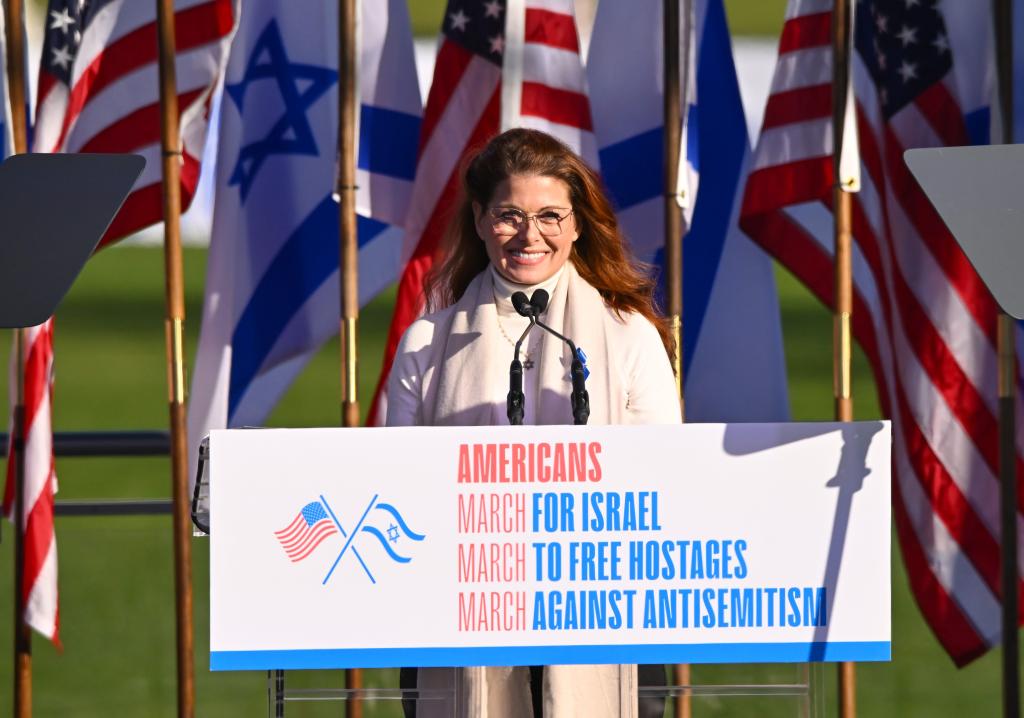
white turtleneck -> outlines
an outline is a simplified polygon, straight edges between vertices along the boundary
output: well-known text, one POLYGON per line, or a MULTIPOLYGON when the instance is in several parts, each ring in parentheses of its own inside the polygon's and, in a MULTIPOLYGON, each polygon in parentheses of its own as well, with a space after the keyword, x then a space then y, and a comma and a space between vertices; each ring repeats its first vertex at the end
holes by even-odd
MULTIPOLYGON (((608 323, 614 356, 609 357, 609 369, 619 372, 625 395, 616 399, 622 402, 627 424, 679 423, 680 411, 671 368, 656 328, 640 314, 625 314, 608 323)), ((388 426, 426 425, 424 406, 434 406, 438 388, 437 365, 442 359, 443 339, 434 335, 438 328, 446 325, 445 317, 455 310, 452 306, 414 322, 404 335, 398 348, 388 382, 386 422, 388 426)), ((492 280, 500 332, 493 340, 504 344, 495 352, 511 360, 514 344, 529 322, 512 308, 510 297, 516 291, 524 291, 529 297, 538 287, 552 293, 563 271, 535 286, 520 285, 508 281, 491 268, 489 272, 492 280)), ((524 370, 525 424, 536 424, 540 375, 538 363, 533 370, 524 370)), ((540 354, 541 343, 555 340, 540 329, 534 329, 524 344, 524 361, 527 356, 536 361, 540 354)), ((506 385, 495 388, 492 402, 504 404, 506 385)), ((502 423, 508 423, 502 410, 494 413, 502 423)))
MULTIPOLYGON (((529 323, 528 319, 518 314, 511 302, 511 295, 520 290, 530 298, 537 289, 544 289, 551 296, 564 270, 564 265, 551 277, 537 285, 523 285, 511 282, 499 274, 493 265, 489 265, 493 282, 499 326, 503 336, 508 342, 508 353, 510 362, 513 354, 515 341, 522 335, 529 323)), ((529 425, 536 424, 536 409, 538 405, 539 389, 539 372, 538 367, 539 351, 542 343, 555 339, 539 328, 535 328, 527 337, 522 344, 520 357, 524 364, 523 389, 526 400, 524 410, 524 424, 529 425)))

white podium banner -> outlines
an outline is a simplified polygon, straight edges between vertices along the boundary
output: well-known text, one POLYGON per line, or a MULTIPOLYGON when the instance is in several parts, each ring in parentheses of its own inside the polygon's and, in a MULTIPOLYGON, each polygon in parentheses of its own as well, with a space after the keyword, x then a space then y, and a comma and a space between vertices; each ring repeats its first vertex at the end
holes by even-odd
POLYGON ((884 422, 657 426, 396 428, 215 431, 211 436, 211 669, 219 670, 415 666, 826 661, 888 660, 890 656, 890 425, 884 422))

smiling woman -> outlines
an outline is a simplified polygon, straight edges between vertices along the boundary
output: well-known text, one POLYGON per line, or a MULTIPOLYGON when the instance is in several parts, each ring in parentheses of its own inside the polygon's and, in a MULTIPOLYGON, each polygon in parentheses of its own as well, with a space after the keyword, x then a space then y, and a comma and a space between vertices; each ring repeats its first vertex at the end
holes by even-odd
POLYGON ((568 186, 560 179, 541 175, 513 175, 497 185, 492 196, 492 206, 484 209, 479 202, 472 202, 476 231, 483 239, 489 260, 499 274, 513 283, 528 285, 538 284, 548 279, 561 269, 569 257, 573 244, 579 237, 572 215, 568 186))
POLYGON ((447 234, 442 260, 426 281, 425 291, 429 309, 437 310, 453 305, 463 297, 472 282, 490 265, 499 279, 521 286, 511 291, 551 281, 568 262, 588 286, 597 290, 606 306, 623 322, 632 314, 640 314, 656 329, 669 355, 674 351, 667 322, 653 303, 655 282, 648 268, 636 260, 623 237, 614 212, 596 173, 577 155, 555 138, 537 130, 512 129, 496 137, 466 165, 461 197, 447 234), (551 254, 540 259, 529 256, 538 253, 551 254))
MULTIPOLYGON (((564 144, 539 130, 513 129, 494 138, 466 165, 461 194, 439 263, 424 285, 431 313, 412 324, 399 345, 387 390, 387 425, 508 425, 509 362, 517 339, 523 336, 523 424, 573 424, 570 366, 574 358, 563 343, 538 330, 527 332, 531 321, 517 313, 510 298, 518 291, 531 295, 541 288, 551 297, 541 318, 552 329, 573 339, 586 358, 591 424, 679 423, 680 407, 670 361, 673 348, 665 320, 653 303, 654 280, 628 249, 597 175, 564 144)), ((557 715, 618 716, 620 687, 634 682, 632 666, 551 666, 544 669, 508 668, 421 669, 418 687, 450 690, 459 685, 458 707, 425 700, 417 715, 526 716, 557 715)), ((645 677, 646 685, 664 679, 645 677)))

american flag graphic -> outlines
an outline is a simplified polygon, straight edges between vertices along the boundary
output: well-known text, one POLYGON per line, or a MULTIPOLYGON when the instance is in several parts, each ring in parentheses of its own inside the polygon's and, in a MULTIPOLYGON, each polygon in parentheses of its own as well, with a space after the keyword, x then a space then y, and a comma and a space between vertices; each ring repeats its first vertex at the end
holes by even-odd
POLYGON ((575 22, 572 0, 448 0, 434 73, 421 127, 415 180, 406 227, 404 265, 380 377, 367 423, 382 424, 387 413, 384 392, 399 340, 410 324, 418 317, 424 308, 423 279, 432 266, 459 189, 459 169, 466 157, 502 130, 522 125, 542 130, 560 138, 596 166, 596 151, 575 22))
POLYGON ((332 535, 338 533, 338 529, 320 501, 314 501, 309 503, 302 508, 292 522, 285 528, 274 534, 291 561, 295 562, 305 559, 326 539, 332 535))
MULTIPOLYGON (((934 0, 862 0, 857 3, 851 71, 860 154, 861 191, 853 197, 854 332, 872 363, 883 409, 894 425, 894 516, 904 560, 916 599, 928 623, 956 664, 963 665, 987 651, 1000 637, 1000 583, 996 328, 997 306, 902 161, 905 149, 987 143, 992 89, 990 19, 986 8, 969 3, 939 3, 934 0)), ((830 0, 790 0, 762 132, 744 197, 741 226, 801 279, 824 303, 832 305, 832 217, 830 212, 833 177, 830 0)))
MULTIPOLYGON (((156 2, 137 0, 49 0, 39 74, 33 152, 134 152, 146 158, 146 167, 102 241, 105 245, 162 219, 160 120, 156 2)), ((179 0, 175 3, 176 69, 182 149, 181 185, 183 210, 188 208, 196 188, 212 92, 219 76, 237 14, 234 0, 179 0)))
POLYGON ((53 321, 49 320, 41 325, 22 330, 24 360, 22 366, 18 366, 17 353, 12 350, 9 382, 12 404, 16 401, 16 372, 24 371, 24 411, 21 429, 24 438, 23 515, 16 518, 15 474, 16 462, 13 446, 9 446, 3 506, 3 513, 10 520, 20 520, 24 528, 22 597, 25 608, 23 619, 30 627, 59 644, 59 623, 57 569, 57 551, 53 514, 57 482, 52 444, 51 420, 53 365, 53 321))

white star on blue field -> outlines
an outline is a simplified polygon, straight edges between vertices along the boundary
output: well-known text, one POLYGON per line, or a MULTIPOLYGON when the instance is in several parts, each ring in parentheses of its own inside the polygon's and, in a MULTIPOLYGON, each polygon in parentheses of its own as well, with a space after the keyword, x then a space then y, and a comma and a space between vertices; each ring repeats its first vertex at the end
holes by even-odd
POLYGON ((283 104, 283 113, 263 139, 245 144, 241 148, 228 184, 240 186, 241 198, 244 202, 254 179, 266 159, 275 154, 318 155, 318 148, 305 112, 337 81, 337 73, 333 69, 289 61, 276 20, 271 20, 254 45, 244 76, 239 83, 225 85, 225 91, 244 119, 244 104, 247 88, 251 83, 268 80, 276 82, 283 104))

